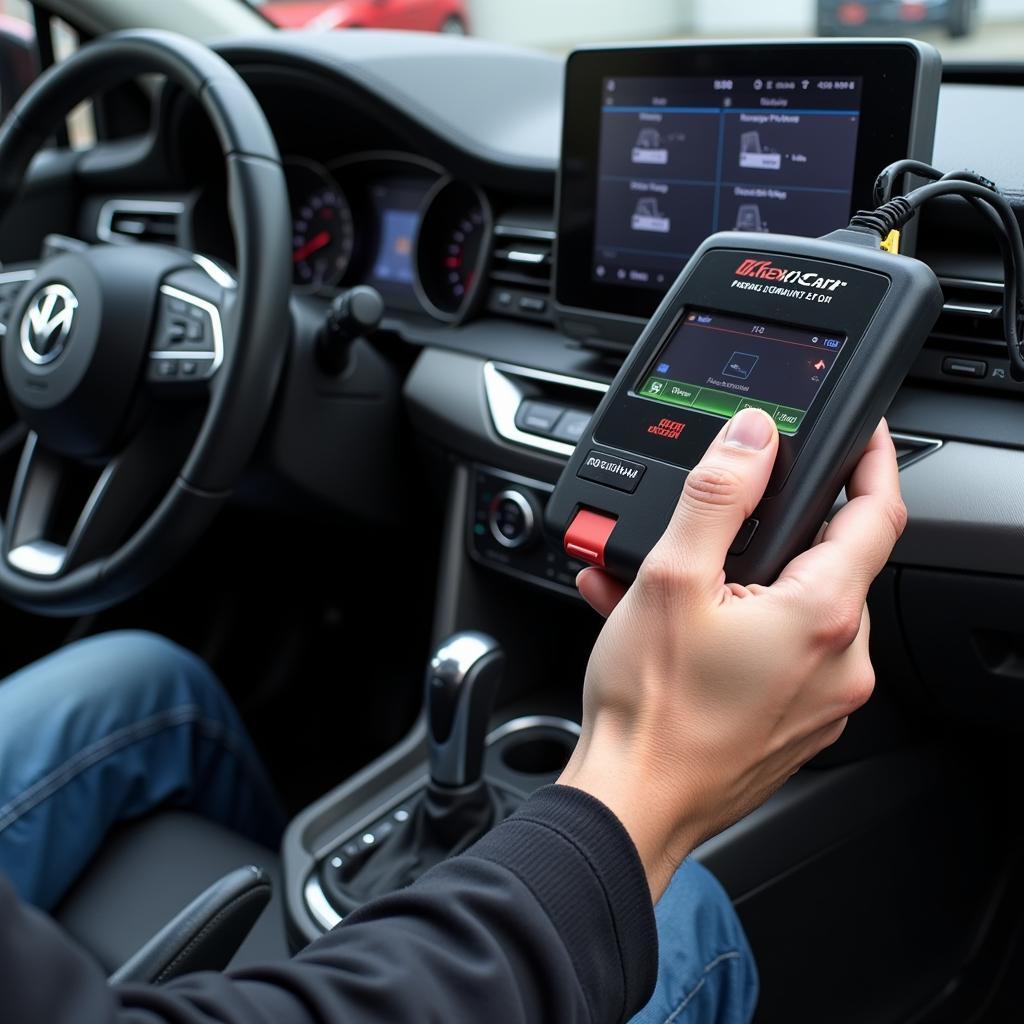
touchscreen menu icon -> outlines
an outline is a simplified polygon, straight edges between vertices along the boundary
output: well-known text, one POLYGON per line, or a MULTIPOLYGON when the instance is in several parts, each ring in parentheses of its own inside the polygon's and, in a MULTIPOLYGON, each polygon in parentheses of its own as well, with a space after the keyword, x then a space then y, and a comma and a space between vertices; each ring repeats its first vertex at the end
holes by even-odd
POLYGON ((668 150, 663 144, 661 133, 656 128, 646 127, 640 129, 631 152, 631 162, 635 164, 656 165, 666 165, 668 161, 668 150))
POLYGON ((723 376, 744 380, 748 379, 753 371, 759 359, 758 355, 735 351, 730 357, 722 371, 723 376))
POLYGON ((734 231, 765 232, 769 230, 762 216, 759 204, 755 203, 743 203, 738 207, 734 231))
POLYGON ((781 154, 764 148, 761 143, 760 134, 757 130, 743 131, 740 136, 739 163, 740 168, 767 170, 779 170, 781 166, 781 154))
POLYGON ((663 233, 668 233, 671 228, 671 219, 660 211, 657 197, 644 197, 637 200, 634 212, 631 218, 631 230, 663 233))

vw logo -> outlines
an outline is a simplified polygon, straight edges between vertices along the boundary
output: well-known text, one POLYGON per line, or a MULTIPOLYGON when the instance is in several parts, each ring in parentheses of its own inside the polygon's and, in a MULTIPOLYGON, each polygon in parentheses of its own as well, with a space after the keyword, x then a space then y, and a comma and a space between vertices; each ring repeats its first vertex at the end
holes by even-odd
POLYGON ((46 285, 34 295, 21 321, 20 330, 20 339, 22 351, 28 360, 37 365, 44 365, 53 361, 63 352, 73 325, 78 305, 77 297, 67 286, 55 283, 46 285))

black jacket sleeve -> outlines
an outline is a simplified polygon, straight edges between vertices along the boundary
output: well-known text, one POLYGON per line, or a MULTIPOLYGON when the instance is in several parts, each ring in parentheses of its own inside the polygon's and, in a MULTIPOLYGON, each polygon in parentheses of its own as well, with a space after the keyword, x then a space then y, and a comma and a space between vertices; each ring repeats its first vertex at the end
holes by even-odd
POLYGON ((463 855, 440 864, 409 888, 368 904, 291 960, 224 974, 198 973, 162 987, 130 986, 110 989, 98 968, 45 916, 19 903, 6 883, 0 884, 0 978, 5 1024, 399 1024, 425 1021, 496 1024, 575 1024, 625 1021, 647 1001, 653 988, 658 959, 650 892, 634 846, 619 822, 600 802, 575 789, 553 785, 540 791, 463 855))

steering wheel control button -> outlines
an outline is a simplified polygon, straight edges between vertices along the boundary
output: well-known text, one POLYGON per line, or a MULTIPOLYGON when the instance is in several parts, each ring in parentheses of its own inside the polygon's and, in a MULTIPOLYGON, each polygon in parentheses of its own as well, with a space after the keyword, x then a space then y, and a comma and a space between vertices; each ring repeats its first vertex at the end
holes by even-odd
POLYGON ((530 501, 522 492, 509 488, 496 494, 489 505, 488 514, 488 525, 492 536, 501 546, 510 549, 522 548, 535 538, 537 530, 537 519, 530 501))
POLYGON ((728 555, 735 556, 742 555, 748 547, 759 525, 759 520, 751 518, 745 521, 741 526, 733 542, 728 551, 728 555))
POLYGON ((156 377, 163 379, 177 376, 179 367, 177 360, 166 359, 153 361, 153 371, 156 377))
POLYGON ((532 400, 528 400, 523 402, 517 411, 515 419, 515 424, 517 428, 525 432, 546 436, 550 434, 564 411, 564 407, 558 405, 532 400))
POLYGON ((971 359, 956 357, 947 357, 943 360, 942 369, 944 374, 960 377, 971 378, 984 378, 988 373, 988 364, 982 360, 971 359))
POLYGON ((618 520, 607 515, 586 509, 580 509, 564 535, 563 546, 566 554, 589 564, 601 567, 605 567, 605 548, 618 520))
POLYGON ((627 493, 634 493, 646 470, 644 465, 591 449, 578 470, 577 476, 627 493))
POLYGON ((148 377, 151 381, 166 382, 170 379, 192 382, 211 377, 223 360, 222 329, 218 310, 212 303, 169 285, 163 285, 161 291, 148 377), (175 363, 173 370, 164 369, 167 362, 175 363))

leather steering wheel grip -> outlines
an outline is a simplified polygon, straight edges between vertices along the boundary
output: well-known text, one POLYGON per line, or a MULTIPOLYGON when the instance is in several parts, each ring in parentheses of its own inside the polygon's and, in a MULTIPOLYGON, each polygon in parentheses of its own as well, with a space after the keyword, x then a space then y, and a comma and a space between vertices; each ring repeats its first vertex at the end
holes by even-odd
POLYGON ((0 558, 0 594, 26 609, 49 614, 79 614, 109 606, 140 590, 178 560, 203 532, 233 489, 253 453, 268 418, 282 370, 290 334, 290 218, 288 192, 277 145, 260 105, 236 71, 221 57, 195 41, 168 32, 132 30, 102 37, 46 71, 22 96, 0 130, 0 218, 17 196, 32 158, 69 110, 85 99, 142 74, 163 74, 198 102, 214 127, 227 170, 229 218, 237 252, 237 282, 224 318, 225 356, 201 426, 176 480, 139 528, 112 552, 51 579, 31 578, 0 558))

